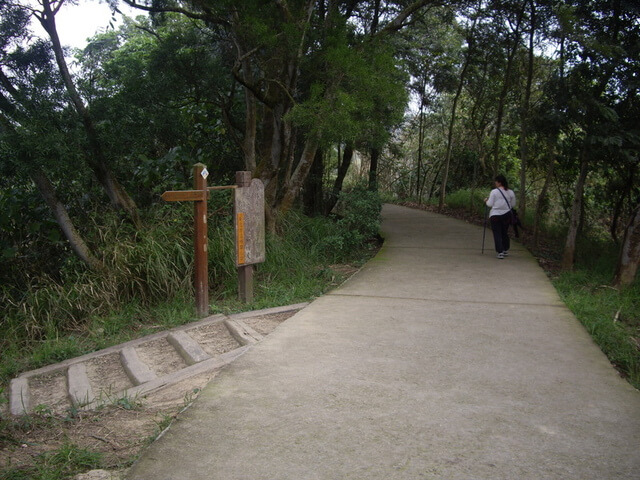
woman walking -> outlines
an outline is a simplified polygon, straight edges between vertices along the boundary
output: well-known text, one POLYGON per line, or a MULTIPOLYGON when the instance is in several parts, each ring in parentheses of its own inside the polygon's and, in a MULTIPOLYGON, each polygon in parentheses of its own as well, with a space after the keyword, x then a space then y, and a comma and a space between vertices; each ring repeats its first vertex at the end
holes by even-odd
POLYGON ((510 239, 508 235, 508 229, 511 222, 512 215, 511 210, 515 205, 516 201, 515 193, 508 188, 508 184, 506 179, 503 175, 499 175, 494 178, 495 187, 491 192, 488 198, 485 198, 486 205, 491 208, 489 216, 494 239, 495 247, 498 259, 503 259, 508 255, 508 251, 510 247, 510 239))

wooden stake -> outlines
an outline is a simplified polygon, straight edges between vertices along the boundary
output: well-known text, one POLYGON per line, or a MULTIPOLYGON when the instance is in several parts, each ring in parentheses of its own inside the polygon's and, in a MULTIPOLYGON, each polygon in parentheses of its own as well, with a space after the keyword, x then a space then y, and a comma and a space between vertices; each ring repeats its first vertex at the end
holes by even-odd
POLYGON ((195 254, 195 279, 194 284, 195 288, 196 312, 199 317, 207 316, 209 309, 208 282, 208 258, 207 211, 207 200, 208 194, 206 176, 201 173, 206 169, 205 165, 198 163, 193 167, 194 183, 194 190, 203 192, 205 198, 200 201, 195 201, 194 212, 195 236, 194 240, 195 254))

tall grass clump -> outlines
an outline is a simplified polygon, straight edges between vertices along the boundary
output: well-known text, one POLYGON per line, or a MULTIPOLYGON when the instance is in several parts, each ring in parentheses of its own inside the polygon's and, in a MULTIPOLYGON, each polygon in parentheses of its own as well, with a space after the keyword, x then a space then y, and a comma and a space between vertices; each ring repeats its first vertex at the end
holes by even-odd
POLYGON ((556 277, 553 282, 563 300, 584 326, 611 362, 635 387, 640 389, 640 286, 637 282, 628 288, 614 289, 608 285, 612 275, 606 272, 587 268, 583 266, 572 272, 565 272, 556 277))
POLYGON ((84 322, 89 316, 106 313, 135 299, 143 304, 150 304, 189 288, 191 271, 192 243, 181 219, 169 218, 162 214, 150 226, 137 232, 132 233, 127 225, 104 224, 96 229, 102 248, 100 253, 105 269, 98 271, 87 271, 72 260, 59 280, 44 276, 34 280, 22 297, 18 299, 3 296, 2 303, 8 310, 7 314, 16 320, 28 338, 37 339, 54 334, 60 330, 81 330, 84 322))
POLYGON ((92 243, 100 246, 99 255, 105 265, 101 271, 88 271, 74 259, 70 259, 58 278, 47 276, 34 278, 19 298, 5 290, 0 293, 0 305, 4 311, 0 324, 0 346, 4 355, 0 363, 0 380, 12 375, 20 368, 20 362, 14 359, 20 356, 24 366, 32 368, 80 354, 96 344, 89 336, 92 319, 125 309, 133 304, 144 310, 175 297, 186 297, 191 287, 192 256, 191 221, 164 208, 158 208, 147 221, 147 227, 136 232, 115 218, 107 218, 93 229, 92 243))

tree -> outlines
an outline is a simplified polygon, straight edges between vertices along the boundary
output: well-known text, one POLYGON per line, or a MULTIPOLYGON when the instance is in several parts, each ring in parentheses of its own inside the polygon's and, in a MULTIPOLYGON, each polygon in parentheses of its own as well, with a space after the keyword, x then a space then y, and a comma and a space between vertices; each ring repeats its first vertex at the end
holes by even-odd
POLYGON ((613 281, 613 286, 622 286, 629 285, 634 281, 640 262, 640 204, 635 209, 631 216, 630 222, 625 230, 625 235, 622 244, 613 281))
POLYGON ((86 161, 114 205, 125 210, 135 225, 139 228, 141 223, 136 204, 115 177, 108 166, 97 130, 92 117, 77 89, 68 68, 61 42, 58 34, 55 16, 66 0, 39 0, 42 10, 37 10, 28 8, 43 27, 49 36, 51 41, 54 54, 63 81, 72 103, 82 122, 89 142, 89 152, 86 157, 86 161))
POLYGON ((588 5, 576 4, 574 8, 575 16, 568 16, 571 34, 568 46, 571 70, 567 76, 567 113, 573 121, 573 131, 579 131, 577 138, 581 140, 579 161, 580 167, 575 190, 569 229, 565 246, 562 265, 564 269, 572 269, 575 259, 577 228, 581 224, 584 183, 589 171, 604 163, 597 160, 620 158, 616 153, 622 145, 620 114, 615 109, 624 98, 637 98, 637 88, 627 80, 639 69, 633 55, 637 52, 638 19, 637 14, 630 10, 624 9, 621 1, 607 2, 596 1, 588 5))
MULTIPOLYGON (((241 3, 225 1, 213 5, 190 1, 179 7, 157 1, 152 5, 126 0, 132 6, 151 11, 176 11, 192 18, 202 19, 221 33, 217 46, 227 49, 227 58, 235 59, 228 67, 237 81, 242 85, 245 102, 242 143, 245 167, 264 181, 268 223, 273 226, 278 214, 292 207, 310 170, 319 148, 330 143, 348 141, 366 137, 362 119, 377 108, 367 99, 361 103, 364 93, 357 90, 367 84, 367 77, 374 77, 390 56, 382 40, 405 27, 408 21, 432 1, 362 3, 358 2, 331 2, 304 0, 268 3, 251 1, 241 3), (373 20, 370 24, 357 22, 356 15, 373 20), (368 66, 361 63, 363 56, 371 62, 368 66), (379 15, 371 15, 371 9, 379 8, 379 15), (381 56, 372 52, 383 52, 381 56)), ((374 122, 389 116, 385 101, 374 122)), ((376 90, 369 88, 369 95, 376 90)))
POLYGON ((5 4, 3 21, 0 25, 0 140, 11 153, 5 159, 5 174, 17 179, 26 174, 33 181, 75 254, 91 269, 103 269, 102 263, 93 253, 77 230, 65 205, 59 198, 45 168, 53 168, 54 159, 59 158, 59 152, 63 150, 61 124, 64 120, 58 112, 63 111, 63 101, 60 95, 60 86, 55 79, 48 47, 41 42, 37 42, 27 49, 19 47, 11 53, 11 46, 20 45, 26 36, 29 17, 23 9, 11 4, 5 4))
POLYGON ((444 168, 442 176, 442 182, 440 192, 440 197, 438 207, 440 211, 444 206, 452 150, 453 144, 453 135, 456 117, 458 103, 461 96, 466 79, 466 75, 470 64, 470 60, 474 52, 474 40, 473 36, 477 19, 474 19, 466 34, 467 44, 467 49, 462 67, 459 76, 458 85, 453 100, 447 137, 447 148, 444 161, 444 168))

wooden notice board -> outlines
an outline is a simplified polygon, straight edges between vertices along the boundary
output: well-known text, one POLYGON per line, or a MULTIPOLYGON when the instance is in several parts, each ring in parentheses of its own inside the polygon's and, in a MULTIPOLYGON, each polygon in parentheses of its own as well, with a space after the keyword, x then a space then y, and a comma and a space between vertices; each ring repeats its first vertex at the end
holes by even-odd
POLYGON ((234 219, 236 238, 236 267, 251 265, 264 262, 266 257, 265 234, 264 185, 260 179, 252 179, 249 186, 239 187, 234 190, 234 219))

